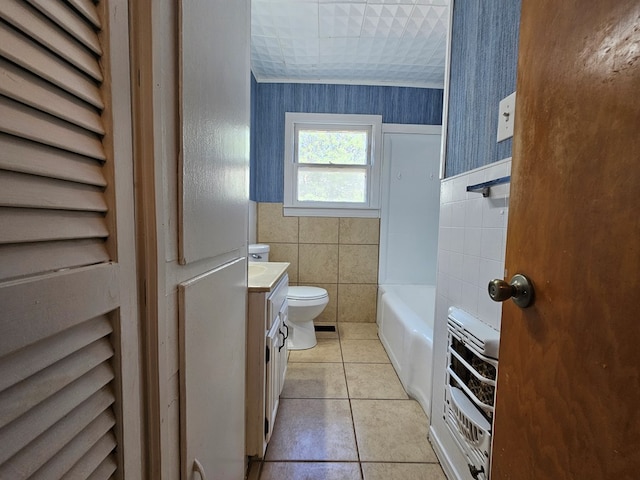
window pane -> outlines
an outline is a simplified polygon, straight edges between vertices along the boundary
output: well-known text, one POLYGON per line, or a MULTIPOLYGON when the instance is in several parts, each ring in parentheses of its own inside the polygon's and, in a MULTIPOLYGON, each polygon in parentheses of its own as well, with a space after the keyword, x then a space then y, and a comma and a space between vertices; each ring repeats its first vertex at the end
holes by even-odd
POLYGON ((311 130, 301 129, 298 133, 298 154, 297 159, 298 163, 327 164, 366 165, 368 154, 368 132, 361 130, 344 131, 315 129, 311 130))
POLYGON ((353 169, 328 169, 308 168, 300 167, 298 170, 298 201, 333 202, 366 203, 366 191, 367 173, 365 169, 351 170, 353 169))

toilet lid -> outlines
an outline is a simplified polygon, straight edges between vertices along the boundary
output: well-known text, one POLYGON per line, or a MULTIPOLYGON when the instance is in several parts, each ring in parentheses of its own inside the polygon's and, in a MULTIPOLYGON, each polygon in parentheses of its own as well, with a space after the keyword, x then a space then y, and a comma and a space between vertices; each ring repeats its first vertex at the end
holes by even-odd
POLYGON ((328 294, 326 290, 322 288, 309 286, 290 286, 288 290, 287 298, 295 300, 318 299, 328 296, 328 294))

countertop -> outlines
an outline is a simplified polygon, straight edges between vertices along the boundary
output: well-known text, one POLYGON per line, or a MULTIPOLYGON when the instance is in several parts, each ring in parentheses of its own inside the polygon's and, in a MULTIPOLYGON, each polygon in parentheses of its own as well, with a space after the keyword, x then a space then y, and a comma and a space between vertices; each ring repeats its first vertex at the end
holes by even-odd
POLYGON ((249 292, 267 292, 271 290, 285 273, 290 264, 287 262, 248 262, 248 288, 249 292))

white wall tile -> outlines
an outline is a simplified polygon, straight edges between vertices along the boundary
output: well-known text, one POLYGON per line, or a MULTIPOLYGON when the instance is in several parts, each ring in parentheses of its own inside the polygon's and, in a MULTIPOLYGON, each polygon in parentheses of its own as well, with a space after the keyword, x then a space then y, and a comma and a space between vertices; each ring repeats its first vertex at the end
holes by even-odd
POLYGON ((460 305, 462 300, 462 281, 453 277, 449 277, 449 289, 448 296, 453 305, 460 305))
POLYGON ((482 228, 465 228, 464 235, 464 240, 463 253, 465 254, 479 257, 481 253, 482 228))
POLYGON ((441 204, 439 219, 439 226, 444 227, 452 227, 452 218, 453 204, 451 203, 441 204))
POLYGON ((475 285, 479 285, 480 258, 476 256, 464 255, 463 258, 463 266, 462 277, 465 281, 475 285))
POLYGON ((446 320, 448 313, 448 309, 450 305, 449 298, 444 296, 439 293, 436 294, 435 318, 437 322, 444 322, 446 325, 446 320))
POLYGON ((463 272, 463 254, 456 252, 451 252, 451 256, 450 275, 455 278, 462 280, 464 279, 463 272))
POLYGON ((480 256, 483 258, 492 260, 501 261, 504 259, 504 229, 500 228, 483 228, 482 231, 481 247, 480 256))
POLYGON ((450 262, 451 252, 447 250, 443 249, 439 249, 438 256, 438 271, 445 273, 449 275, 451 270, 450 266, 450 262))
POLYGON ((506 228, 507 220, 506 198, 494 198, 490 197, 484 199, 482 206, 482 228, 506 228))
POLYGON ((443 181, 441 185, 440 236, 438 251, 437 306, 446 318, 446 309, 452 305, 462 308, 495 328, 500 328, 501 304, 492 301, 487 294, 487 285, 491 279, 504 277, 504 264, 509 197, 508 192, 508 185, 501 189, 493 189, 491 197, 485 198, 480 195, 466 192, 466 186, 509 175, 511 160, 499 162, 443 181))
POLYGON ((510 169, 511 161, 502 161, 494 164, 485 170, 485 181, 488 181, 506 176, 510 175, 510 169))
POLYGON ((478 316, 478 311, 479 287, 473 284, 466 282, 462 282, 462 292, 461 305, 462 309, 473 315, 478 316))
MULTIPOLYGON (((478 170, 472 172, 467 175, 467 185, 475 185, 481 183, 485 181, 485 172, 482 170, 478 170)), ((467 199, 473 199, 482 198, 482 195, 476 192, 467 192, 467 199)))
POLYGON ((504 262, 497 261, 486 259, 480 259, 479 280, 479 285, 487 285, 490 280, 495 279, 504 279, 504 262))
POLYGON ((446 205, 452 201, 453 193, 452 195, 453 189, 453 180, 443 180, 441 184, 441 204, 446 205))
POLYGON ((454 178, 453 183, 452 197, 452 201, 459 201, 466 200, 467 194, 466 190, 466 186, 468 185, 466 176, 462 176, 454 178))
POLYGON ((503 228, 503 241, 505 248, 504 247, 505 252, 504 252, 506 257, 507 238, 507 233, 508 231, 506 227, 504 230, 503 228))
POLYGON ((445 296, 443 297, 448 297, 449 287, 449 276, 441 272, 437 274, 437 284, 436 288, 438 295, 445 296))
MULTIPOLYGON (((509 196, 510 192, 510 183, 504 183, 506 184, 502 184, 491 187, 491 194, 490 198, 498 198, 502 199, 509 196)), ((496 177, 499 178, 501 177, 496 177)))
POLYGON ((453 252, 464 253, 464 228, 452 228, 450 229, 448 241, 449 241, 449 250, 453 252))
POLYGON ((465 221, 464 226, 467 228, 472 228, 481 227, 482 225, 483 204, 485 200, 481 195, 480 197, 470 198, 465 202, 465 221))
POLYGON ((478 318, 479 318, 498 330, 500 329, 501 314, 502 308, 502 303, 492 301, 487 293, 478 296, 478 318))
POLYGON ((438 246, 439 250, 450 251, 450 239, 452 235, 452 227, 440 227, 439 230, 438 246))
POLYGON ((465 212, 467 201, 458 201, 460 202, 455 202, 451 204, 452 209, 451 226, 454 227, 465 227, 465 212))

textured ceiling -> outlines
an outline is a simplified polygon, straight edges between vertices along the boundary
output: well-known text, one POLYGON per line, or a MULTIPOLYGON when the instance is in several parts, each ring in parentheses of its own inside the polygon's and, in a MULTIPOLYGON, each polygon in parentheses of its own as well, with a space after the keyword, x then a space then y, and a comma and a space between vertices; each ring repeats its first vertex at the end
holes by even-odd
POLYGON ((303 82, 411 86, 442 88, 444 84, 444 72, 449 0, 252 0, 251 64, 253 73, 259 82, 303 82))

